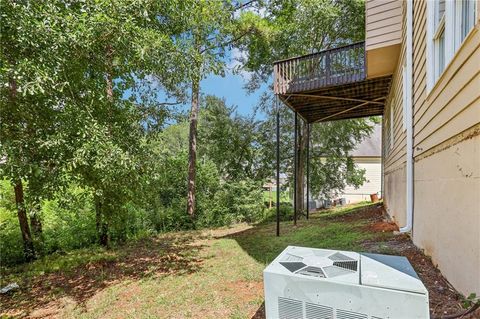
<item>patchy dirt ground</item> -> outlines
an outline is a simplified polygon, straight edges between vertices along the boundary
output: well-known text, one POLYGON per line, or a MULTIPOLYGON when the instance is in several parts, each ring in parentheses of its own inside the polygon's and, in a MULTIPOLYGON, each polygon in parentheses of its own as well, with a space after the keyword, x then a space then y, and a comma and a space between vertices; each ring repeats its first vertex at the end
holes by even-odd
MULTIPOLYGON (((358 250, 381 253, 403 255, 408 258, 429 291, 432 319, 463 312, 461 305, 462 298, 441 274, 428 257, 415 247, 407 235, 392 235, 398 228, 385 219, 382 205, 375 205, 357 210, 336 213, 331 211, 314 213, 309 221, 301 220, 296 227, 292 227, 291 222, 282 222, 282 237, 274 237, 274 223, 253 226, 239 225, 229 228, 190 232, 171 233, 147 239, 118 248, 111 253, 114 257, 81 264, 73 268, 33 276, 7 275, 7 280, 17 279, 22 289, 11 295, 0 295, 0 318, 18 317, 31 318, 250 318, 264 319, 262 268, 288 244, 358 250)), ((480 318, 480 309, 475 313, 461 318, 467 319, 480 318)))

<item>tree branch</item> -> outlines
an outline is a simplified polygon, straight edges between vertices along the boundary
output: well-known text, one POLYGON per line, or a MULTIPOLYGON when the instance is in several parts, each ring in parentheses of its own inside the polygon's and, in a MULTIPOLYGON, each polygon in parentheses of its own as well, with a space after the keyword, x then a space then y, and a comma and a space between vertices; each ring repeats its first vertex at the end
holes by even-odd
POLYGON ((215 46, 211 46, 204 48, 198 52, 200 53, 201 54, 202 54, 209 50, 216 49, 218 48, 227 46, 232 44, 238 41, 244 37, 251 32, 251 31, 250 27, 249 29, 240 35, 230 40, 219 44, 215 46))
POLYGON ((232 10, 236 11, 242 9, 248 6, 249 6, 255 2, 258 2, 258 0, 250 0, 252 1, 248 1, 244 3, 242 3, 237 6, 232 10))
POLYGON ((177 101, 175 102, 165 102, 157 103, 160 105, 177 105, 183 103, 178 101, 177 101))

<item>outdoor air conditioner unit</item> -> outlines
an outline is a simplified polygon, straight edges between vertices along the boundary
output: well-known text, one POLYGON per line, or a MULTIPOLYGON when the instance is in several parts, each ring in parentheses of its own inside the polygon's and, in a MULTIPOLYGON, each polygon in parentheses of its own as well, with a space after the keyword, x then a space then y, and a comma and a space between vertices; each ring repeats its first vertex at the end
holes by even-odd
POLYGON ((401 319, 429 318, 429 309, 428 292, 408 261, 405 257, 320 249, 289 246, 264 270, 265 307, 267 318, 294 319, 401 319))

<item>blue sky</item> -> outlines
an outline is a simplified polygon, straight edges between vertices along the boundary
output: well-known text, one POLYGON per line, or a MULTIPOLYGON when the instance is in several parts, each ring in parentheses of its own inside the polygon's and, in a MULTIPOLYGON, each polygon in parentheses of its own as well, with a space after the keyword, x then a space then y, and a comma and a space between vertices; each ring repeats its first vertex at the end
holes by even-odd
MULTIPOLYGON (((266 90, 265 86, 250 95, 243 87, 246 82, 242 75, 228 72, 225 77, 211 75, 209 76, 201 82, 201 88, 202 94, 209 94, 225 98, 227 106, 236 106, 238 114, 247 115, 252 114, 262 92, 266 90)), ((263 116, 259 114, 255 117, 260 118, 263 116)))
MULTIPOLYGON (((246 83, 250 75, 248 72, 240 70, 237 74, 231 71, 241 66, 237 59, 240 54, 238 50, 232 50, 226 58, 225 76, 210 75, 201 81, 201 94, 206 95, 206 94, 213 95, 225 99, 228 106, 235 106, 238 113, 245 116, 252 115, 259 101, 261 94, 267 90, 269 86, 265 85, 253 93, 249 93, 243 88, 246 83)), ((160 88, 159 99, 160 102, 175 102, 175 98, 168 98, 165 93, 160 88)), ((188 99, 186 104, 176 106, 188 112, 191 106, 188 99)), ((255 119, 263 119, 265 115, 257 113, 255 119)), ((124 93, 124 98, 128 98, 132 93, 128 91, 124 93)))

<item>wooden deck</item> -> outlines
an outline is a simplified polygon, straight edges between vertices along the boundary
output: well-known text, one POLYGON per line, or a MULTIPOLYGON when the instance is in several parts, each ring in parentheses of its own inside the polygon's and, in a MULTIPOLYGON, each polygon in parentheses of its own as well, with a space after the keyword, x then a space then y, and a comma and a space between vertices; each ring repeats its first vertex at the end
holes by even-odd
POLYGON ((383 114, 384 103, 390 89, 391 75, 372 79, 366 79, 365 48, 365 42, 354 44, 307 55, 274 62, 274 93, 289 107, 309 123, 363 117, 383 114))

